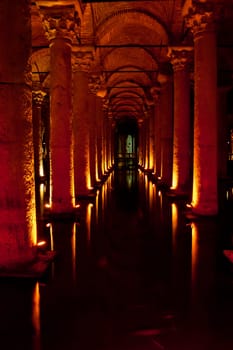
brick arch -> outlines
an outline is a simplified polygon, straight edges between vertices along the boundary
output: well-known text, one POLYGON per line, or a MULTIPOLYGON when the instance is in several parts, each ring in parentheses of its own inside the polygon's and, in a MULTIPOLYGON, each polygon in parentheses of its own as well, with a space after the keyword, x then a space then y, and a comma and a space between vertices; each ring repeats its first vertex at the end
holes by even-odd
POLYGON ((152 69, 156 70, 158 68, 158 64, 157 61, 152 53, 153 52, 148 51, 143 48, 136 48, 132 50, 131 48, 127 49, 128 48, 117 48, 109 50, 105 50, 105 52, 102 56, 102 61, 104 62, 104 66, 108 69, 114 70, 123 65, 124 64, 129 65, 127 66, 139 65, 139 56, 140 58, 140 67, 143 68, 152 69))
POLYGON ((43 86, 45 81, 49 75, 50 71, 50 50, 49 48, 45 48, 43 49, 37 50, 32 53, 31 58, 32 73, 32 77, 34 81, 39 81, 43 86))
POLYGON ((168 31, 165 25, 161 20, 157 18, 149 12, 141 9, 121 9, 114 12, 107 17, 102 20, 96 28, 96 33, 97 43, 104 44, 114 41, 113 39, 116 37, 120 30, 125 28, 124 27, 131 24, 135 26, 140 26, 146 29, 151 31, 151 33, 157 34, 157 37, 160 42, 168 43, 171 36, 168 31))
POLYGON ((125 66, 125 65, 120 67, 113 72, 106 76, 106 83, 109 85, 113 85, 123 78, 136 80, 140 85, 152 84, 155 79, 157 73, 152 74, 144 72, 140 72, 141 68, 141 67, 134 65, 135 66, 129 65, 125 66), (128 69, 131 72, 127 72, 128 69), (125 71, 125 73, 121 73, 125 71))

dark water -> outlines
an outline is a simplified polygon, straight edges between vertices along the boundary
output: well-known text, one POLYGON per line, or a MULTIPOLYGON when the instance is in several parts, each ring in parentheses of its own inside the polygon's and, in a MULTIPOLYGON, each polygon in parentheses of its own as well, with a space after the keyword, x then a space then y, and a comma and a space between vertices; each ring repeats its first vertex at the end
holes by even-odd
POLYGON ((181 350, 233 350, 233 269, 222 253, 223 249, 232 248, 232 231, 231 205, 222 208, 220 217, 207 219, 191 223, 184 216, 185 202, 173 203, 141 173, 132 170, 112 174, 92 202, 82 201, 78 222, 60 221, 46 222, 41 239, 46 239, 48 248, 57 251, 58 255, 44 279, 37 282, 21 280, 0 280, 0 349, 5 350, 19 349, 26 350, 97 350, 150 350, 154 349, 181 350))

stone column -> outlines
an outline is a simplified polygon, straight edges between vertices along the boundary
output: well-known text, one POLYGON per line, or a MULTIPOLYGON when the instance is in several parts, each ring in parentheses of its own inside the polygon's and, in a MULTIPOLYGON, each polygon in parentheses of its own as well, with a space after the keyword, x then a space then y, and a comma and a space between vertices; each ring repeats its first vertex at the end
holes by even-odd
POLYGON ((165 77, 161 83, 160 96, 160 111, 162 116, 161 121, 161 181, 168 187, 170 187, 172 183, 172 163, 173 141, 173 92, 172 81, 169 77, 165 77))
POLYGON ((2 50, 0 56, 1 77, 0 92, 0 184, 0 265, 10 269, 12 263, 17 263, 32 258, 32 246, 37 242, 36 221, 35 192, 34 169, 33 139, 32 118, 32 83, 30 59, 31 51, 31 27, 30 4, 30 0, 23 0, 14 2, 14 6, 6 0, 2 0, 0 7, 0 42, 2 50))
POLYGON ((98 177, 98 181, 101 181, 103 177, 104 172, 103 161, 103 106, 102 99, 101 97, 97 97, 96 106, 97 119, 96 117, 97 125, 96 124, 97 129, 97 163, 98 177))
POLYGON ((160 87, 159 85, 151 88, 151 93, 154 100, 154 145, 155 149, 154 158, 154 169, 155 175, 157 179, 161 180, 161 123, 160 102, 160 87))
POLYGON ((88 102, 89 104, 88 84, 89 78, 88 74, 90 67, 91 60, 93 59, 92 51, 85 50, 87 51, 80 51, 74 52, 73 81, 73 114, 74 122, 73 120, 74 140, 74 163, 75 185, 75 195, 76 199, 80 199, 88 197, 91 195, 91 187, 90 164, 90 126, 89 109, 88 102))
POLYGON ((35 177, 36 183, 40 183, 40 178, 44 178, 43 159, 42 137, 42 128, 41 111, 41 107, 46 93, 40 90, 33 90, 33 95, 32 93, 33 99, 33 130, 34 152, 34 159, 35 173, 35 177))
POLYGON ((191 136, 190 109, 190 88, 189 69, 188 65, 190 61, 190 54, 193 48, 179 47, 170 47, 169 50, 168 55, 172 64, 174 73, 174 109, 173 132, 173 160, 172 183, 171 191, 178 196, 186 196, 188 193, 190 181, 191 167, 191 136))
POLYGON ((111 123, 111 161, 110 170, 112 170, 112 169, 115 164, 115 134, 116 122, 113 117, 112 117, 110 121, 111 123))
POLYGON ((109 112, 110 114, 109 107, 109 101, 106 99, 105 98, 104 105, 104 112, 103 131, 103 138, 104 142, 103 143, 104 153, 103 151, 104 159, 104 171, 105 175, 108 173, 109 167, 110 146, 109 124, 109 112))
POLYGON ((217 75, 216 52, 216 37, 214 27, 214 20, 210 2, 198 2, 194 1, 192 7, 189 7, 187 13, 184 13, 186 23, 192 30, 194 38, 194 137, 193 175, 192 212, 197 215, 205 215, 207 216, 216 215, 218 211, 217 170, 217 107, 216 103, 217 97, 217 75))
POLYGON ((153 106, 150 106, 149 113, 149 171, 153 173, 154 169, 155 169, 154 164, 154 158, 155 160, 154 152, 155 148, 154 143, 155 140, 154 131, 154 110, 153 106))
POLYGON ((107 169, 106 167, 107 174, 111 166, 111 117, 110 113, 112 113, 108 111, 108 114, 106 115, 105 126, 105 130, 106 148, 106 163, 107 169))
POLYGON ((145 131, 145 165, 145 169, 147 172, 150 171, 150 120, 148 111, 145 111, 144 114, 145 123, 144 121, 145 131))
POLYGON ((33 100, 33 111, 32 115, 33 123, 33 135, 34 157, 34 161, 35 183, 36 209, 37 221, 37 230, 38 234, 42 231, 41 220, 43 215, 44 207, 44 199, 41 193, 40 188, 41 182, 45 180, 44 175, 45 177, 43 162, 43 157, 42 122, 41 109, 44 98, 46 93, 38 89, 38 90, 34 89, 32 94, 33 100))
POLYGON ((139 126, 139 154, 140 166, 144 169, 146 166, 146 149, 145 145, 146 135, 146 125, 145 127, 146 122, 144 118, 142 118, 138 120, 139 126))
POLYGON ((90 169, 91 183, 91 187, 95 188, 93 187, 96 185, 98 177, 98 171, 97 150, 97 134, 99 130, 97 130, 97 99, 96 94, 99 89, 100 85, 100 78, 96 75, 92 74, 89 78, 89 90, 90 92, 89 97, 89 101, 88 105, 89 107, 90 129, 90 169))
POLYGON ((138 119, 138 162, 141 167, 143 167, 143 119, 138 119))
POLYGON ((75 203, 74 196, 74 180, 73 157, 72 113, 72 80, 71 57, 71 45, 76 37, 75 30, 75 10, 73 5, 58 5, 51 7, 41 6, 40 10, 43 16, 43 22, 50 44, 50 64, 51 68, 50 77, 50 148, 51 157, 50 160, 51 166, 50 170, 51 182, 51 212, 55 214, 70 213, 73 211, 75 203))

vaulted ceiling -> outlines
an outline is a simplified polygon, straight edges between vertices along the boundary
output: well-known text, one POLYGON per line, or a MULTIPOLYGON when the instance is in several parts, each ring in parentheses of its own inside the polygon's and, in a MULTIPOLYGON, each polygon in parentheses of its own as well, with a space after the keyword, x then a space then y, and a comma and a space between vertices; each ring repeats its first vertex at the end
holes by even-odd
MULTIPOLYGON (((172 75, 172 70, 168 56, 168 46, 185 45, 193 46, 192 34, 185 24, 182 14, 184 6, 190 5, 195 0, 168 0, 101 2, 84 2, 76 0, 50 1, 41 0, 32 3, 32 39, 33 55, 32 60, 34 81, 39 81, 43 88, 49 89, 50 56, 49 45, 44 32, 40 10, 40 6, 74 5, 80 20, 80 24, 77 34, 79 38, 78 46, 85 48, 86 46, 91 47, 94 53, 94 59, 92 65, 92 71, 101 72, 104 78, 104 86, 107 90, 107 96, 114 119, 128 117, 137 118, 141 116, 152 100, 151 88, 160 84, 161 80, 172 75)), ((209 2, 213 4, 216 12, 219 73, 220 82, 232 84, 233 60, 233 40, 232 36, 233 28, 233 0, 214 0, 209 2)))

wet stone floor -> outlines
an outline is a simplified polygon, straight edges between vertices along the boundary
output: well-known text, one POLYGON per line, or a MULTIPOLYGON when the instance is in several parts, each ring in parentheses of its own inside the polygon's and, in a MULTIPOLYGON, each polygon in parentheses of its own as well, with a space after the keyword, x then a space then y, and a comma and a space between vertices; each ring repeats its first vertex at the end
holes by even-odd
POLYGON ((47 241, 47 249, 56 251, 57 255, 45 276, 39 282, 26 279, 0 279, 0 350, 6 350, 156 350, 233 350, 233 267, 223 254, 223 249, 232 249, 233 220, 231 215, 232 203, 223 201, 219 217, 190 222, 184 215, 185 203, 181 201, 173 202, 140 172, 132 170, 112 173, 92 201, 81 200, 77 223, 66 220, 45 221, 40 239, 47 241))

